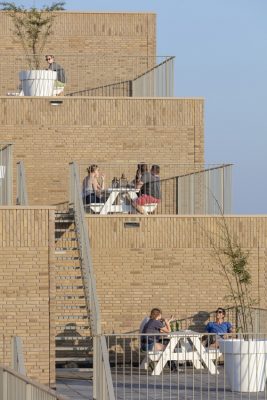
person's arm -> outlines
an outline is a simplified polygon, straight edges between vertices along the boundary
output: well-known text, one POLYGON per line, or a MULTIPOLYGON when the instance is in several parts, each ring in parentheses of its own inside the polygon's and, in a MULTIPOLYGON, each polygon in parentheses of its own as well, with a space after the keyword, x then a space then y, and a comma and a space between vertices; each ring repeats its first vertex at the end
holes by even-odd
POLYGON ((166 325, 162 327, 160 331, 164 333, 170 333, 171 331, 170 322, 174 320, 172 316, 170 319, 166 319, 164 320, 165 324, 166 325))
POLYGON ((99 186, 101 191, 102 190, 103 190, 105 186, 105 177, 103 173, 100 177, 101 179, 101 184, 99 186))
POLYGON ((92 187, 94 191, 97 195, 100 195, 101 193, 101 187, 97 181, 97 179, 95 178, 93 178, 92 183, 92 187))
POLYGON ((211 327, 211 323, 209 322, 206 326, 206 331, 207 333, 211 333, 211 329, 210 331, 211 327))

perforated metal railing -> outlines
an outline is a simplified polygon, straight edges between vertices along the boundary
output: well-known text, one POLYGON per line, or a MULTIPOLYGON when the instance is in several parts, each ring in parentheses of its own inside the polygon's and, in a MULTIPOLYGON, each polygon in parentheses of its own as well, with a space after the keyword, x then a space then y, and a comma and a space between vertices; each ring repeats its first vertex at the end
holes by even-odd
POLYGON ((94 385, 94 399, 99 400, 114 400, 114 393, 107 349, 106 342, 101 335, 101 322, 100 309, 99 307, 92 261, 89 241, 87 227, 85 220, 84 209, 81 194, 78 167, 76 163, 70 163, 70 207, 73 207, 76 227, 78 235, 78 241, 81 260, 84 288, 87 306, 88 318, 90 321, 91 331, 93 338, 93 351, 94 375, 93 379, 94 385))
POLYGON ((26 179, 24 165, 23 161, 21 161, 17 163, 17 198, 16 196, 17 201, 17 205, 28 205, 28 195, 26 183, 26 179))
POLYGON ((68 400, 68 398, 60 395, 46 386, 34 381, 26 376, 26 369, 24 363, 22 340, 20 337, 15 336, 11 338, 10 335, 0 335, 0 399, 7 400, 56 400, 54 399, 63 400, 68 400))
POLYGON ((267 398, 266 384, 267 368, 267 337, 266 333, 254 334, 246 334, 245 338, 239 334, 227 335, 201 334, 190 330, 174 332, 166 335, 112 334, 104 336, 108 348, 115 394, 115 399, 130 399, 134 400, 141 399, 174 399, 247 400, 262 400, 267 398), (149 350, 144 349, 154 336, 158 346, 162 346, 160 350, 153 343, 149 350))
MULTIPOLYGON (((166 56, 133 56, 98 54, 55 54, 54 59, 57 66, 57 81, 55 88, 54 95, 62 94, 76 96, 157 96, 174 96, 174 57, 166 56), (63 78, 63 86, 57 83, 63 78), (64 70, 64 79, 62 76, 64 70)), ((7 55, 3 54, 0 63, 0 95, 23 95, 22 89, 22 85, 19 78, 20 71, 30 70, 35 70, 33 58, 31 56, 7 55)), ((40 55, 41 64, 39 68, 45 70, 49 67, 45 59, 45 55, 40 55)), ((37 87, 35 95, 40 95, 37 87)))
MULTIPOLYGON (((157 176, 149 174, 146 179, 146 183, 143 188, 136 184, 137 165, 133 163, 103 163, 92 160, 85 164, 80 164, 80 186, 84 193, 83 199, 87 213, 96 213, 100 214, 121 213, 134 214, 141 211, 135 204, 141 204, 145 213, 191 215, 199 214, 206 215, 232 214, 232 184, 231 180, 232 174, 232 164, 226 164, 221 165, 189 164, 159 164, 160 171, 157 176), (99 175, 98 182, 103 189, 101 193, 92 193, 96 196, 87 196, 88 183, 86 183, 87 170, 97 166, 99 175), (142 193, 151 196, 143 201, 137 200, 142 193), (160 198, 155 194, 158 190, 160 198)), ((153 163, 142 163, 150 174, 153 163)))
POLYGON ((0 144, 0 205, 12 205, 12 190, 13 181, 12 158, 12 144, 0 144))

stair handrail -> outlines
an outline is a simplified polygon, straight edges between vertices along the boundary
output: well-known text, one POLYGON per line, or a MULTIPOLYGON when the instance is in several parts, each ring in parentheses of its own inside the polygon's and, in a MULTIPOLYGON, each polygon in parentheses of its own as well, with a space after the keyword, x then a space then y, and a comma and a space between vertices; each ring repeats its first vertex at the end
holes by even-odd
POLYGON ((17 196, 16 203, 17 205, 26 206, 28 205, 28 196, 26 182, 25 172, 24 163, 23 161, 19 161, 18 163, 17 161, 17 196))
POLYGON ((115 400, 114 388, 113 387, 111 371, 109 362, 107 344, 105 338, 101 336, 101 321, 100 310, 97 296, 96 287, 89 241, 88 228, 86 224, 85 215, 81 192, 81 186, 79 176, 79 169, 76 162, 70 163, 70 207, 73 207, 74 213, 74 218, 77 232, 78 242, 81 259, 84 287, 88 317, 91 324, 91 332, 93 337, 94 343, 93 349, 94 353, 93 375, 93 398, 97 400, 115 400))
POLYGON ((59 394, 58 393, 42 384, 38 383, 16 371, 10 368, 5 365, 0 364, 0 399, 13 398, 21 398, 28 400, 32 399, 39 400, 43 399, 52 400, 71 400, 67 397, 59 394), (9 392, 14 397, 7 396, 9 392))

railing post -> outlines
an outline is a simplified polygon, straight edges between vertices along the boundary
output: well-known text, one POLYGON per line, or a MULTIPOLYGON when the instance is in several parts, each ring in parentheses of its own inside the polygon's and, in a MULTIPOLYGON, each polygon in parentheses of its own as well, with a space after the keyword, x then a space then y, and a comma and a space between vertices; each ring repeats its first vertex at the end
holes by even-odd
POLYGON ((3 398, 4 394, 4 372, 2 367, 0 367, 0 400, 4 400, 4 396, 3 398))
POLYGON ((0 400, 8 400, 8 374, 2 367, 0 370, 1 377, 0 395, 0 400))
POLYGON ((17 187, 16 204, 19 205, 28 205, 28 197, 26 185, 26 181, 25 174, 24 165, 23 161, 19 161, 17 164, 17 187))
POLYGON ((22 341, 20 337, 15 336, 13 337, 12 338, 12 346, 11 350, 12 354, 12 367, 13 369, 21 374, 26 375, 26 371, 25 369, 23 353, 22 346, 22 341))
POLYGON ((27 384, 26 387, 26 400, 34 400, 36 399, 32 399, 32 386, 31 384, 27 384))
POLYGON ((178 216, 179 212, 179 177, 177 177, 175 178, 176 186, 176 213, 178 216))

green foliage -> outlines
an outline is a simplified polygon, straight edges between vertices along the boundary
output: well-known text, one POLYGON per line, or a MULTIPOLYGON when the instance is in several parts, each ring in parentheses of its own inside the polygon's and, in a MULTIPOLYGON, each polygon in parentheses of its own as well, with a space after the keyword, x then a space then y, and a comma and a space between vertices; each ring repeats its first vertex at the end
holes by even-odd
POLYGON ((30 69, 34 68, 37 69, 40 67, 40 59, 48 38, 52 32, 52 27, 56 16, 56 12, 64 10, 64 6, 65 2, 60 1, 52 4, 51 6, 44 6, 40 9, 33 7, 27 9, 23 6, 16 6, 16 4, 12 2, 0 2, 0 6, 3 11, 6 11, 13 21, 14 33, 19 40, 25 53, 30 69))
POLYGON ((252 279, 249 267, 249 251, 245 251, 240 244, 232 235, 222 209, 218 201, 211 192, 220 212, 220 216, 218 224, 219 230, 219 237, 215 238, 206 230, 202 227, 204 232, 211 244, 214 256, 217 261, 220 270, 224 276, 230 293, 224 298, 233 303, 239 315, 239 332, 247 333, 254 330, 252 314, 252 307, 256 305, 257 301, 251 297, 251 291, 252 279))
POLYGON ((256 301, 252 298, 251 293, 252 278, 249 268, 249 252, 242 249, 241 245, 232 237, 225 217, 222 213, 219 225, 220 236, 219 245, 215 244, 214 240, 210 239, 214 252, 214 254, 225 277, 229 290, 229 295, 225 297, 234 304, 239 312, 239 317, 240 331, 246 333, 253 329, 252 306, 256 304, 256 301))

